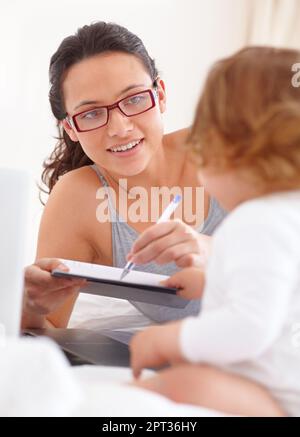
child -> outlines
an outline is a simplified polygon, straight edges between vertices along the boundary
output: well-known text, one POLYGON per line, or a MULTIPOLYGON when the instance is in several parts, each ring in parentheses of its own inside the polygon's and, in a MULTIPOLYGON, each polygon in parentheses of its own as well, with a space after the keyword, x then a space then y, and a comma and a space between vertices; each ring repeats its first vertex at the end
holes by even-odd
MULTIPOLYGON (((151 327, 136 335, 131 342, 132 364, 134 375, 138 377, 142 368, 172 364, 152 378, 136 383, 140 387, 155 391, 179 402, 185 402, 219 410, 231 414, 254 416, 300 416, 300 354, 292 340, 293 325, 300 321, 300 89, 292 86, 292 65, 300 61, 300 51, 262 47, 252 47, 243 50, 229 58, 216 63, 209 75, 198 108, 188 143, 198 160, 204 186, 230 213, 214 234, 212 252, 207 266, 201 313, 196 317, 190 317, 178 322, 151 327)), ((183 295, 202 281, 202 271, 193 268, 183 270, 167 280, 165 285, 181 287, 183 295)))

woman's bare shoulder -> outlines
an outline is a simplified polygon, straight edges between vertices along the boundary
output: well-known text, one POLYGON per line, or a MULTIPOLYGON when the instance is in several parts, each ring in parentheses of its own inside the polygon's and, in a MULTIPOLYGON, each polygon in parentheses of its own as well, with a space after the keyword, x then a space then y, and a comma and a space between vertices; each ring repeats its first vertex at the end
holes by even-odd
POLYGON ((54 186, 47 200, 43 213, 44 221, 47 217, 55 226, 69 224, 66 226, 82 226, 87 223, 90 226, 95 217, 95 212, 97 204, 97 199, 96 195, 97 191, 102 185, 96 174, 90 167, 86 166, 78 169, 73 170, 61 176, 54 186))
POLYGON ((190 130, 190 128, 186 128, 165 134, 163 140, 165 147, 170 148, 174 151, 174 149, 180 153, 186 153, 187 149, 186 148, 186 143, 190 130))
MULTIPOLYGON (((92 259, 98 259, 106 247, 109 247, 109 243, 110 231, 109 224, 103 224, 98 222, 96 212, 99 201, 96 196, 98 188, 101 188, 101 183, 94 170, 87 166, 69 172, 59 178, 50 195, 44 209, 41 221, 39 235, 38 252, 39 256, 52 256, 55 254, 60 257, 90 261, 92 259), (101 235, 101 240, 96 237, 100 233, 101 235), (99 225, 102 232, 100 232, 99 225)), ((104 256, 109 259, 109 253, 104 256)), ((103 256, 100 261, 104 260, 103 256)))
POLYGON ((94 171, 90 166, 85 166, 80 168, 72 170, 68 172, 61 176, 57 182, 54 187, 55 190, 63 190, 61 191, 67 190, 78 189, 78 187, 82 187, 81 191, 85 191, 86 186, 94 185, 98 180, 98 185, 102 185, 98 177, 94 171))
POLYGON ((73 205, 77 207, 81 203, 85 204, 93 199, 96 199, 96 190, 101 187, 101 183, 95 172, 88 165, 68 172, 61 176, 54 186, 47 200, 46 208, 53 204, 59 205, 64 204, 65 208, 69 208, 73 205))

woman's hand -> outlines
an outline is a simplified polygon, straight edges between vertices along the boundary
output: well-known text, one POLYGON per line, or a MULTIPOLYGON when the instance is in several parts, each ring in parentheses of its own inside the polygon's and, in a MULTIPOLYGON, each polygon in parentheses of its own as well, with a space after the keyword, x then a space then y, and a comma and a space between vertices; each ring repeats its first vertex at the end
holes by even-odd
POLYGON ((155 224, 144 231, 135 242, 126 259, 136 264, 145 264, 153 261, 159 264, 165 264, 171 262, 175 262, 177 266, 182 268, 187 267, 202 267, 206 264, 210 251, 210 241, 211 237, 200 234, 184 223, 177 219, 155 224))
POLYGON ((31 323, 25 322, 33 318, 40 318, 41 320, 47 315, 53 312, 61 306, 68 297, 75 293, 78 293, 80 288, 87 282, 81 279, 61 278, 53 277, 50 272, 55 268, 65 271, 69 270, 59 259, 43 258, 38 260, 33 264, 25 268, 25 282, 24 289, 23 312, 23 327, 31 323))
POLYGON ((178 288, 179 290, 176 294, 183 298, 191 300, 195 299, 199 299, 202 297, 205 283, 205 274, 203 269, 198 268, 194 267, 189 267, 191 268, 186 268, 176 273, 167 279, 161 282, 162 285, 167 287, 174 288, 178 288))
POLYGON ((131 362, 132 371, 135 378, 139 377, 143 368, 148 367, 159 367, 169 363, 177 362, 182 360, 182 358, 179 347, 179 333, 181 325, 181 321, 177 321, 161 326, 153 326, 135 335, 130 342, 131 362))

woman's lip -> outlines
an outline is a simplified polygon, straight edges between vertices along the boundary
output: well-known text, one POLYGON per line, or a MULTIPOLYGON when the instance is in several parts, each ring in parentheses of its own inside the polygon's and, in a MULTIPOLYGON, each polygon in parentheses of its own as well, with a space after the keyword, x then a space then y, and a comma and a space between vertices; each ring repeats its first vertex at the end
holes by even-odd
POLYGON ((118 157, 123 158, 121 157, 126 157, 130 156, 134 154, 140 149, 143 144, 144 139, 141 139, 139 143, 134 147, 133 148, 123 152, 113 152, 110 150, 107 151, 109 152, 115 156, 118 157))

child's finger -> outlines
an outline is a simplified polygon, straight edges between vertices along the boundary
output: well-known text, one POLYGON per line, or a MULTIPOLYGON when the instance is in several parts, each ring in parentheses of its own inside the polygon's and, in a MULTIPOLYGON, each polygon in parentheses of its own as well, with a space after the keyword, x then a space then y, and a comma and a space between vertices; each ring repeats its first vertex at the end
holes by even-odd
POLYGON ((162 281, 160 281, 160 284, 165 287, 174 288, 181 288, 182 286, 181 282, 178 277, 178 273, 175 273, 174 275, 162 281))
POLYGON ((136 368, 134 369, 133 370, 133 375, 134 379, 138 379, 139 378, 141 374, 141 370, 137 368, 136 368))
POLYGON ((135 358, 135 357, 131 355, 131 365, 133 376, 136 380, 137 379, 140 377, 141 373, 141 367, 138 362, 135 358))

